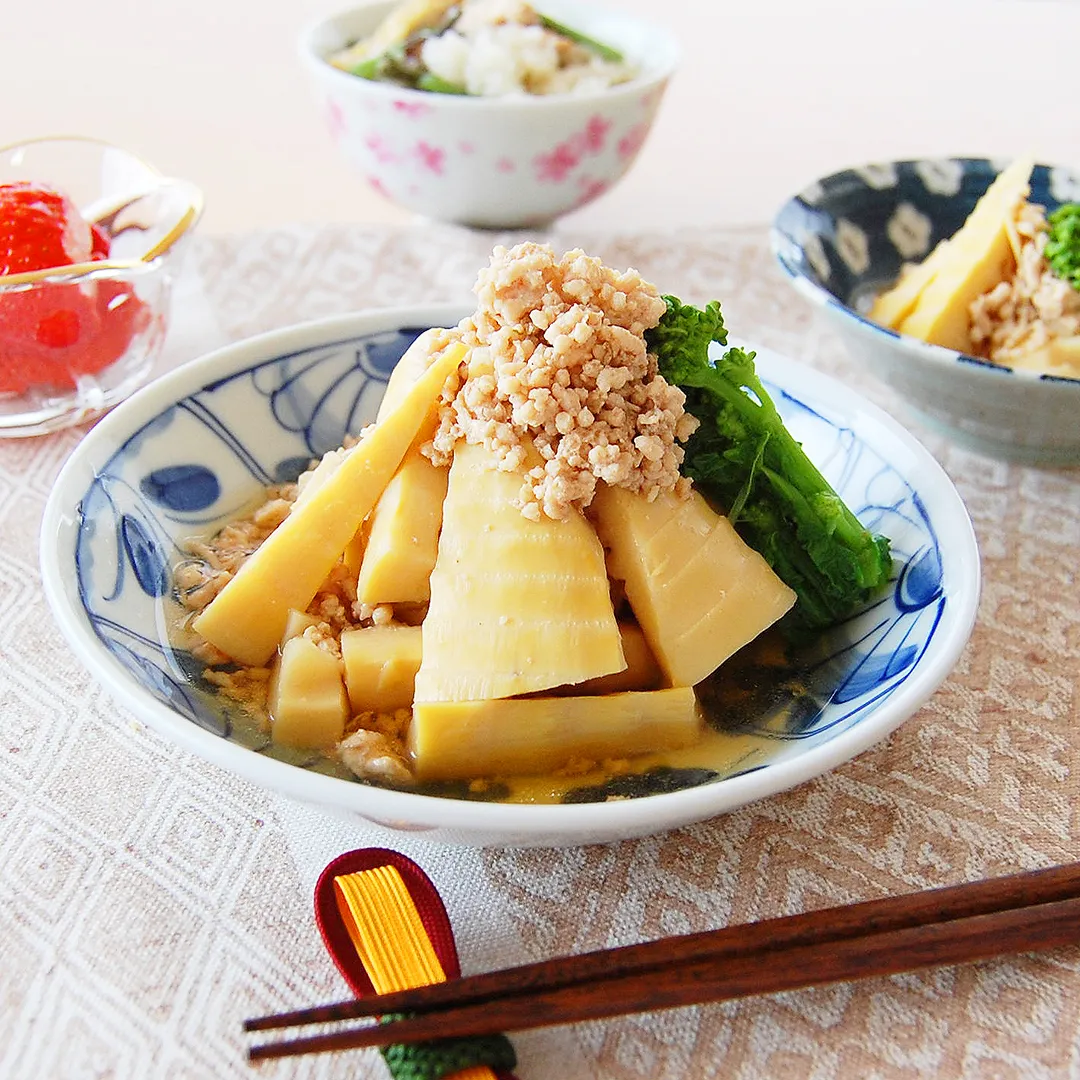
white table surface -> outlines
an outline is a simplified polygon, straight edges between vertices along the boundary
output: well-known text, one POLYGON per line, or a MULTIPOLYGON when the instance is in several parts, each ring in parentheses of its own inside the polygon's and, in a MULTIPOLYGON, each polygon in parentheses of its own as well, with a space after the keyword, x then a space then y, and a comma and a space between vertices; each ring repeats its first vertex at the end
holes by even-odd
MULTIPOLYGON (((1075 123, 1075 60, 1080 42, 1080 0, 868 0, 864 2, 771 0, 605 0, 609 6, 667 22, 679 37, 685 58, 634 170, 610 193, 565 221, 572 228, 655 228, 767 222, 781 201, 816 176, 866 161, 958 153, 1007 157, 1029 150, 1042 160, 1080 166, 1080 124, 1075 123)), ((182 4, 125 0, 52 0, 48 5, 6 0, 0 42, 0 142, 59 132, 95 135, 139 152, 164 171, 199 182, 208 197, 203 229, 213 233, 290 223, 405 222, 409 217, 374 193, 338 159, 297 59, 295 42, 301 27, 349 0, 193 0, 182 4)))

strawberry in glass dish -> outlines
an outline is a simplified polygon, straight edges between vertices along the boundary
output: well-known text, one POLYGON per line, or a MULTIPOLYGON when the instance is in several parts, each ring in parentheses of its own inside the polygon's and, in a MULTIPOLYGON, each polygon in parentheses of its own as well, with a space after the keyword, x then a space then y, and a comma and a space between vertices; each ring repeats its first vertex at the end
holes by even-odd
MULTIPOLYGON (((72 280, 37 280, 0 292, 0 394, 23 394, 34 388, 63 391, 74 389, 80 376, 96 374, 117 360, 150 317, 146 309, 127 282, 89 277, 72 280)), ((0 278, 54 269, 61 270, 108 259, 112 242, 106 230, 85 220, 71 199, 59 190, 39 182, 0 183, 0 278)))
POLYGON ((35 436, 80 424, 113 408, 146 382, 162 350, 172 307, 172 294, 183 251, 201 215, 204 200, 198 187, 183 179, 166 176, 133 153, 89 136, 42 137, 0 147, 0 438, 35 436))

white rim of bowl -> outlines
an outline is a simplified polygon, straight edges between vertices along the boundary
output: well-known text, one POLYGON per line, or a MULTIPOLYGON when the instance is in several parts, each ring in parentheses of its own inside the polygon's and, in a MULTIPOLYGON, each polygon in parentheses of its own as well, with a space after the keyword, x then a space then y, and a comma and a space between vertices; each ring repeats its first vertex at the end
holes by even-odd
POLYGON ((59 554, 66 561, 70 553, 58 551, 62 526, 72 510, 65 488, 78 480, 81 495, 87 457, 98 467, 112 458, 118 446, 171 403, 214 380, 320 340, 332 340, 375 331, 372 325, 453 325, 463 310, 459 304, 376 308, 356 314, 319 319, 268 332, 215 350, 146 386, 106 415, 89 433, 59 473, 45 506, 38 549, 45 594, 61 631, 79 658, 112 695, 159 733, 198 756, 252 782, 304 802, 345 810, 373 822, 422 832, 436 829, 493 835, 528 834, 530 840, 555 842, 571 833, 633 836, 709 819, 759 799, 791 789, 838 766, 880 742, 921 707, 953 669, 974 628, 981 583, 978 544, 966 508, 942 467, 914 436, 888 414, 825 374, 782 356, 824 391, 832 386, 858 398, 861 409, 912 450, 921 475, 932 474, 941 481, 952 516, 947 532, 951 546, 966 551, 954 580, 954 633, 948 644, 927 661, 919 684, 905 683, 865 720, 838 736, 795 757, 746 774, 669 793, 603 803, 539 805, 471 802, 379 788, 316 773, 264 756, 212 733, 173 712, 136 683, 98 640, 83 612, 69 605, 59 554))
POLYGON ((670 31, 660 25, 628 16, 613 9, 596 9, 646 30, 652 40, 660 43, 667 56, 666 62, 643 71, 632 79, 601 90, 547 95, 484 96, 435 93, 362 78, 334 66, 315 45, 317 35, 354 13, 368 7, 382 6, 385 0, 372 0, 372 2, 347 8, 309 23, 299 34, 299 50, 301 59, 320 73, 328 74, 343 86, 354 86, 358 80, 365 84, 365 92, 389 97, 413 99, 430 103, 434 96, 444 107, 478 110, 512 106, 532 109, 555 108, 571 103, 593 103, 617 97, 647 92, 668 81, 679 67, 682 57, 678 41, 670 31))

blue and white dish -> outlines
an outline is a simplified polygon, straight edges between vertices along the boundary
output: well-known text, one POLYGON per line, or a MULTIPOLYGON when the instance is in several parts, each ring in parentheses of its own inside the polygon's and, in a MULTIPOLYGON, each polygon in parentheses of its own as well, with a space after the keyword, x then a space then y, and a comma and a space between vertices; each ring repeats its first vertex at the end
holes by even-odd
MULTIPOLYGON (((904 264, 921 261, 937 243, 958 231, 979 198, 1008 163, 982 158, 946 158, 878 163, 845 169, 815 182, 783 204, 774 221, 770 240, 780 266, 797 290, 823 312, 842 337, 852 357, 898 391, 918 419, 970 448, 998 457, 1044 464, 1080 464, 1080 426, 1074 422, 1080 406, 1080 380, 1009 368, 886 329, 865 318, 874 296, 896 281, 904 264)), ((1080 175, 1065 168, 1039 164, 1032 170, 1030 200, 1051 210, 1065 202, 1080 201, 1080 175)))
POLYGON ((739 731, 769 741, 769 754, 734 762, 726 772, 684 777, 642 798, 549 805, 504 804, 383 789, 325 773, 315 760, 280 760, 266 740, 234 728, 200 691, 199 665, 170 645, 162 628, 181 537, 209 532, 253 503, 267 484, 294 478, 310 461, 373 419, 389 371, 413 339, 426 327, 454 325, 466 312, 456 307, 426 307, 361 313, 278 331, 222 349, 155 382, 100 422, 74 451, 50 495, 42 526, 41 559, 46 592, 64 637, 112 695, 163 736, 259 785, 341 814, 423 834, 433 841, 493 845, 560 845, 599 842, 641 835, 705 819, 818 776, 881 740, 919 707, 949 673, 971 633, 979 592, 979 555, 969 519, 957 491, 924 448, 884 412, 819 372, 766 350, 758 350, 758 365, 790 429, 867 526, 892 538, 895 576, 886 594, 819 643, 815 672, 828 682, 828 702, 780 729, 764 717, 739 731))

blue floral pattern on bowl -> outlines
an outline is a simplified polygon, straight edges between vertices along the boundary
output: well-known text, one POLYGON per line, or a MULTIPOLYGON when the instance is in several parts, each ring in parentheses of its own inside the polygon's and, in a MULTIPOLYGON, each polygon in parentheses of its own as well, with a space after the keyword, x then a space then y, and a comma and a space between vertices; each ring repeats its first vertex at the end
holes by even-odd
MULTIPOLYGON (((179 541, 194 534, 208 533, 252 504, 268 484, 294 479, 310 462, 373 419, 392 365, 425 327, 409 327, 327 342, 268 359, 204 386, 161 411, 123 442, 95 475, 78 504, 75 558, 81 605, 99 640, 145 690, 167 707, 222 738, 239 740, 253 750, 277 755, 264 733, 237 730, 228 715, 212 703, 194 658, 170 645, 164 633, 173 569, 185 556, 179 541)), ((937 528, 921 496, 917 478, 899 467, 890 446, 876 437, 874 425, 857 429, 830 405, 827 386, 794 392, 783 360, 764 353, 758 362, 785 421, 866 526, 892 538, 896 575, 887 593, 820 643, 815 669, 826 685, 827 702, 795 722, 778 726, 768 716, 753 725, 753 733, 775 742, 777 756, 801 752, 847 731, 895 693, 919 666, 952 599, 943 579, 944 559, 937 528)), ((734 765, 728 776, 769 766, 773 757, 734 765)), ((323 758, 287 756, 287 761, 326 769, 323 758)))
MULTIPOLYGON (((1037 464, 1074 465, 1080 461, 1080 429, 1074 421, 1080 402, 1080 379, 1000 365, 978 356, 931 344, 879 325, 866 318, 874 296, 897 280, 905 263, 919 263, 936 245, 957 231, 1006 163, 985 158, 941 158, 880 163, 844 169, 813 183, 784 203, 774 219, 770 241, 780 267, 796 290, 823 313, 845 343, 853 360, 896 390, 918 421, 945 433, 953 440, 986 455, 1037 464)), ((1065 167, 1037 164, 1031 172, 1029 200, 1051 211, 1063 203, 1080 201, 1080 174, 1065 167)))
MULTIPOLYGON (((856 312, 865 312, 874 295, 897 280, 903 264, 920 261, 941 241, 956 233, 1000 171, 1001 163, 985 158, 944 158, 881 163, 846 169, 822 179, 787 201, 774 221, 774 244, 780 263, 790 276, 801 276, 856 312)), ((1063 202, 1080 200, 1080 178, 1065 169, 1036 164, 1030 177, 1030 200, 1052 210, 1063 202)))

